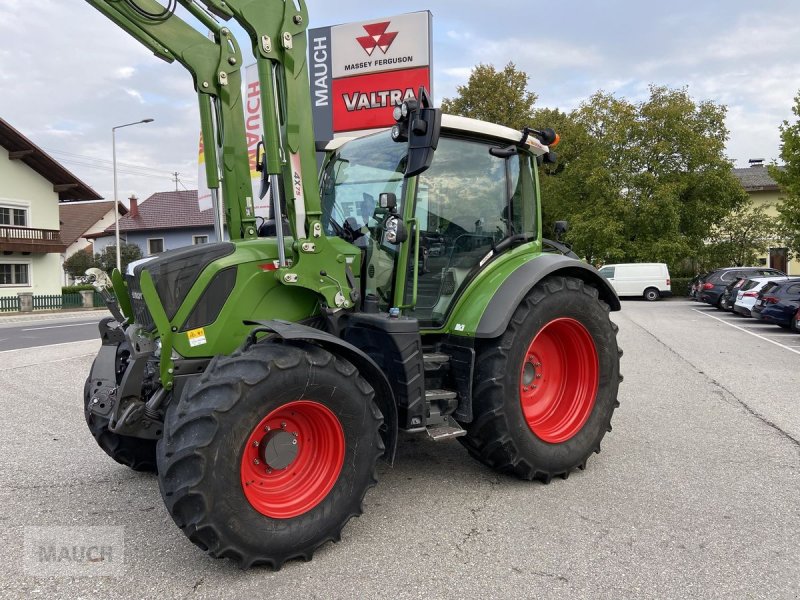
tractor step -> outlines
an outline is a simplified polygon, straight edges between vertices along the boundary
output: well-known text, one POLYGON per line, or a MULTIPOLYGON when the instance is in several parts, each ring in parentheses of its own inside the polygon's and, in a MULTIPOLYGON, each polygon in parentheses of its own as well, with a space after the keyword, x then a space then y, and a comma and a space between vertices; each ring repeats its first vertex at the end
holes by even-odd
POLYGON ((428 374, 434 376, 437 374, 444 374, 449 367, 450 358, 449 354, 438 352, 423 353, 424 370, 428 374))
POLYGON ((464 435, 467 433, 452 417, 448 415, 443 423, 427 427, 427 432, 430 438, 435 441, 439 441, 459 437, 464 435))
POLYGON ((453 400, 457 398, 457 393, 454 391, 442 389, 429 389, 425 391, 425 398, 427 403, 444 400, 448 401, 453 400))

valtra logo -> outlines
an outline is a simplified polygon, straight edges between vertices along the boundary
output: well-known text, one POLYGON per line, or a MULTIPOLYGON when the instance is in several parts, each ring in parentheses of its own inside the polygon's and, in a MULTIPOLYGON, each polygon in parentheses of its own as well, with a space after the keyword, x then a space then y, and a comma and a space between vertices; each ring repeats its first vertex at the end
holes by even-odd
POLYGON ((356 38, 359 43, 370 57, 376 48, 379 48, 385 55, 399 32, 387 32, 390 25, 389 21, 386 22, 363 25, 364 29, 368 35, 356 38))

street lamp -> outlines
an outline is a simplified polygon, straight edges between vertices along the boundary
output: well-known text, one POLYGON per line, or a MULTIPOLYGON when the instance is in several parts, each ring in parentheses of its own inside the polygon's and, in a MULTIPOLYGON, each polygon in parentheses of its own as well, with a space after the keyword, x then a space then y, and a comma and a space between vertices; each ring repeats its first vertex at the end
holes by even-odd
POLYGON ((117 129, 145 123, 150 123, 155 120, 151 118, 147 118, 139 121, 112 127, 112 151, 113 173, 114 197, 115 240, 116 246, 116 264, 117 268, 121 273, 121 263, 120 236, 118 214, 117 180, 116 157, 116 153, 115 134, 117 129))

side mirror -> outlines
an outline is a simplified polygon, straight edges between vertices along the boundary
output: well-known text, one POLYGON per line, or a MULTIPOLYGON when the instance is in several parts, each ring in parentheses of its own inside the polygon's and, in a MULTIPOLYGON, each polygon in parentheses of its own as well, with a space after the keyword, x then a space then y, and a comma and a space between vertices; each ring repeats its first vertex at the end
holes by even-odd
POLYGON ((442 114, 440 109, 433 108, 431 101, 426 90, 423 86, 419 91, 418 100, 409 100, 395 107, 393 115, 397 123, 392 129, 391 135, 395 142, 408 142, 408 157, 405 176, 407 178, 423 172, 430 167, 439 140, 442 114))
POLYGON ((407 240, 408 236, 408 232, 403 221, 398 216, 389 216, 384 223, 385 237, 386 241, 392 244, 399 244, 407 240))
POLYGON ((390 192, 386 193, 379 193, 379 204, 380 208, 393 213, 396 208, 397 204, 396 195, 393 193, 390 192))

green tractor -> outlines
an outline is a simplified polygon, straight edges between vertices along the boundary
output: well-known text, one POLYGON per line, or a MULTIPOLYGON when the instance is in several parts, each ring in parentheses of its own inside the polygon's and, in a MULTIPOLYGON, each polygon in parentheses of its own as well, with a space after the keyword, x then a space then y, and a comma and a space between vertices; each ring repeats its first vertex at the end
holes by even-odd
POLYGON ((537 163, 554 159, 548 145, 557 141, 553 130, 514 129, 445 114, 432 106, 425 92, 393 109, 397 125, 390 131, 314 145, 306 57, 307 12, 303 0, 228 0, 176 1, 213 34, 207 37, 157 0, 86 0, 164 60, 177 60, 192 74, 199 101, 209 187, 221 204, 229 241, 166 252, 142 260, 111 276, 116 299, 108 304, 114 316, 100 322, 101 347, 83 391, 87 424, 99 444, 113 459, 136 470, 156 471, 168 513, 189 539, 212 556, 231 558, 244 568, 263 563, 276 568, 294 557, 308 560, 325 541, 337 540, 349 519, 361 513, 365 492, 376 483, 376 461, 393 461, 399 431, 428 435, 434 440, 458 439, 472 456, 496 471, 546 483, 583 467, 608 430, 617 401, 620 352, 609 313, 621 308, 614 291, 598 273, 559 244, 542 238, 537 163), (271 192, 273 218, 260 224, 254 215, 241 94, 242 54, 230 30, 220 23, 233 18, 249 35, 258 67, 265 135, 259 157, 264 193, 271 192), (326 152, 319 170, 316 151, 326 152))

